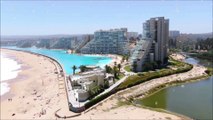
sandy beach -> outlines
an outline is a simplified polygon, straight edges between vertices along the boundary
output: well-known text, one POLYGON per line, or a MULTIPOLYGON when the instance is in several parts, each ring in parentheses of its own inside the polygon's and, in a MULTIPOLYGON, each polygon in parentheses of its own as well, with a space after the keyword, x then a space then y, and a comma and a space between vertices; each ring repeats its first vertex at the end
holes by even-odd
MULTIPOLYGON (((58 74, 54 73, 57 71, 57 63, 45 57, 24 52, 8 50, 3 49, 1 52, 8 54, 14 58, 20 63, 22 64, 22 72, 20 72, 17 78, 9 81, 11 89, 9 93, 1 97, 1 119, 56 119, 54 112, 61 108, 63 109, 60 111, 63 115, 70 116, 77 114, 69 111, 68 110, 67 100, 66 96, 65 89, 63 89, 63 83, 61 84, 63 78, 60 78, 58 74), (8 101, 8 99, 12 99, 12 101, 8 101)), ((168 113, 158 112, 146 109, 133 106, 128 106, 116 107, 118 102, 118 96, 115 94, 113 98, 109 98, 103 101, 91 110, 81 113, 81 115, 77 117, 73 117, 72 119, 182 119, 182 118, 168 113)), ((110 64, 114 64, 114 61, 113 62, 110 64)), ((117 60, 120 58, 118 58, 114 60, 117 60)))
POLYGON ((119 55, 107 54, 106 56, 111 58, 112 60, 110 64, 108 65, 113 68, 116 62, 117 66, 118 64, 122 64, 121 61, 122 61, 122 57, 119 55))
MULTIPOLYGON (((110 67, 114 67, 115 63, 118 64, 123 64, 126 62, 122 63, 122 56, 121 55, 109 54, 83 54, 83 56, 98 56, 107 57, 111 58, 112 61, 108 64, 110 67)), ((82 55, 81 53, 80 55, 82 55)))
POLYGON ((59 86, 60 79, 63 83, 63 78, 61 78, 55 73, 57 70, 57 63, 45 57, 24 52, 16 51, 1 49, 1 52, 7 54, 22 64, 22 70, 19 74, 17 78, 8 81, 11 88, 10 92, 2 96, 1 97, 1 119, 34 119, 32 118, 39 119, 37 118, 46 119, 55 119, 54 112, 61 108, 68 108, 66 96, 65 91, 63 86, 59 86))

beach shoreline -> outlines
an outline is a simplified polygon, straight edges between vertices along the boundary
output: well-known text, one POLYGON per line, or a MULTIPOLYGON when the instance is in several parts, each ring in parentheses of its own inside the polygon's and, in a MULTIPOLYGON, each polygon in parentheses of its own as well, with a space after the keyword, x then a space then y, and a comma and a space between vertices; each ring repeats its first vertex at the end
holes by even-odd
MULTIPOLYGON (((53 67, 55 66, 52 62, 54 62, 49 58, 43 55, 38 54, 26 51, 14 50, 1 48, 1 51, 2 53, 6 53, 7 57, 9 57, 13 59, 19 63, 17 64, 21 64, 21 70, 16 78, 9 80, 7 80, 7 82, 10 86, 10 91, 1 96, 1 105, 2 103, 1 110, 1 114, 3 114, 4 115, 0 117, 4 119, 23 118, 30 118, 28 119, 34 118, 55 118, 55 116, 53 113, 57 110, 56 108, 54 112, 52 112, 52 115, 48 117, 44 115, 43 116, 43 117, 40 115, 36 115, 38 116, 32 115, 33 116, 26 115, 28 111, 25 107, 24 114, 20 115, 17 115, 17 110, 13 110, 10 104, 11 102, 7 101, 10 99, 11 100, 12 99, 13 104, 19 104, 17 103, 24 105, 23 103, 20 103, 24 100, 16 100, 22 98, 26 100, 27 100, 26 95, 22 94, 17 93, 19 92, 14 92, 14 89, 21 88, 20 86, 25 86, 22 88, 26 88, 30 89, 25 85, 28 84, 30 80, 31 82, 34 80, 35 80, 32 74, 32 72, 35 72, 36 70, 36 74, 35 75, 40 72, 44 72, 46 68, 44 68, 42 69, 40 65, 39 67, 39 62, 43 64, 52 64, 47 67, 52 67, 51 69, 48 69, 48 72, 52 71, 54 73, 52 70, 57 69, 53 67), (8 110, 3 109, 6 105, 8 109, 8 110), (41 59, 39 60, 33 60, 35 59, 41 59), (10 111, 14 111, 13 113, 10 111)), ((117 61, 117 56, 111 55, 110 56, 110 58, 112 58, 112 61, 107 65, 114 65, 114 63, 115 61, 119 63, 121 61, 117 61)), ((66 106, 65 109, 66 112, 70 110, 68 110, 68 105, 63 105, 66 106)), ((67 99, 67 97, 65 93, 63 96, 64 99, 67 99)), ((46 75, 44 79, 50 79, 46 75)), ((55 75, 55 79, 58 79, 58 77, 59 76, 55 75)), ((66 102, 63 102, 63 104, 68 104, 67 100, 66 102)), ((105 55, 99 55, 105 57, 107 56, 105 55)), ((57 61, 55 64, 59 64, 57 61)), ((29 102, 28 102, 25 104, 29 104, 29 102)), ((33 101, 31 100, 31 102, 35 102, 33 101)), ((109 56, 109 55, 107 55, 108 58, 109 56)), ((47 85, 50 86, 51 88, 51 85, 47 85)), ((66 92, 66 90, 63 91, 66 92)), ((60 108, 62 108, 61 105, 60 108)), ((71 112, 70 112, 71 114, 73 113, 71 112)))
POLYGON ((68 110, 68 103, 66 98, 65 89, 63 94, 59 94, 62 90, 60 91, 58 87, 58 74, 55 74, 56 67, 54 61, 46 57, 39 55, 37 55, 26 52, 5 49, 1 49, 1 52, 8 54, 10 56, 14 56, 15 60, 22 64, 21 70, 17 77, 13 79, 7 81, 10 85, 10 91, 1 97, 1 119, 35 119, 42 118, 49 119, 53 119, 57 118, 54 115, 55 111, 62 107, 68 110))

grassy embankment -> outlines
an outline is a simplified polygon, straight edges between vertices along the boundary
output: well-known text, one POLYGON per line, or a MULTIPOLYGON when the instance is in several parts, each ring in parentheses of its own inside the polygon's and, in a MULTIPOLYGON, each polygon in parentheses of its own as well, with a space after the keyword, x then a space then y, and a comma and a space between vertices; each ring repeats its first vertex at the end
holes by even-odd
POLYGON ((136 75, 131 76, 126 79, 123 83, 121 83, 117 89, 120 90, 122 90, 139 84, 152 79, 161 77, 170 75, 184 72, 191 70, 193 66, 189 64, 174 60, 175 59, 170 58, 169 63, 171 64, 166 68, 160 69, 160 70, 145 72, 139 73, 136 75))
POLYGON ((213 50, 209 50, 208 52, 198 53, 191 54, 190 56, 200 58, 200 59, 204 59, 212 61, 213 59, 213 50))

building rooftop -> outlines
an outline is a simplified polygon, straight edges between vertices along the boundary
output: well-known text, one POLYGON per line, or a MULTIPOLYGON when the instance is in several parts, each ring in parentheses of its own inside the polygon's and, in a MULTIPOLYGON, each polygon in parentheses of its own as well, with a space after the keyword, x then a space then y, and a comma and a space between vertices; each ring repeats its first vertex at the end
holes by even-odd
POLYGON ((85 79, 85 80, 89 77, 97 75, 101 75, 104 74, 104 70, 99 67, 97 67, 95 68, 90 71, 85 72, 73 75, 70 75, 70 79, 73 81, 75 81, 81 79, 85 79))
POLYGON ((127 28, 114 28, 116 29, 103 30, 102 29, 100 30, 94 31, 97 32, 108 32, 121 31, 127 31, 127 28))
POLYGON ((76 89, 75 91, 78 93, 83 93, 88 92, 86 90, 82 89, 76 89))

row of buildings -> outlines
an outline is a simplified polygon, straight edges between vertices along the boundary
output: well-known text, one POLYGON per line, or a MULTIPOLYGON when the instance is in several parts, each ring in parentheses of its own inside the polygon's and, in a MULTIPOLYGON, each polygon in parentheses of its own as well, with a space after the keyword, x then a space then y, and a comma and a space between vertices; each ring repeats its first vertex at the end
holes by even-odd
MULTIPOLYGON (((154 61, 159 63, 162 65, 167 63, 169 35, 169 20, 164 18, 165 17, 155 17, 157 18, 152 18, 143 23, 143 32, 142 39, 139 40, 134 48, 130 51, 129 47, 129 43, 130 35, 135 37, 139 35, 138 34, 133 32, 131 33, 127 31, 127 28, 105 30, 101 30, 97 31, 94 34, 94 38, 91 40, 80 49, 80 52, 84 54, 112 54, 129 55, 131 56, 131 60, 130 58, 132 69, 137 72, 139 71, 143 71, 143 65, 147 62, 152 62, 154 61)), ((174 36, 179 33, 173 32, 174 36)))

